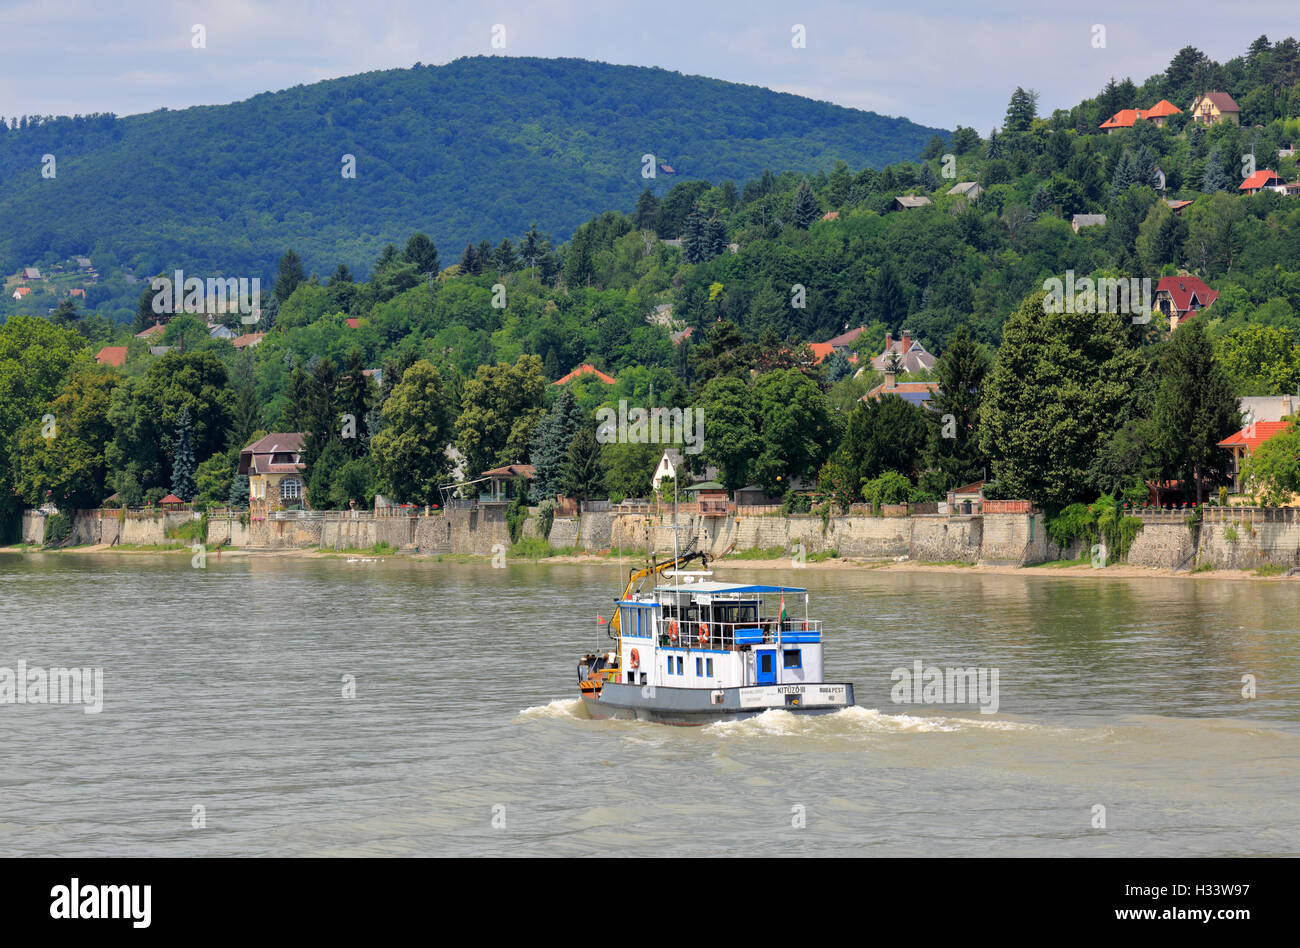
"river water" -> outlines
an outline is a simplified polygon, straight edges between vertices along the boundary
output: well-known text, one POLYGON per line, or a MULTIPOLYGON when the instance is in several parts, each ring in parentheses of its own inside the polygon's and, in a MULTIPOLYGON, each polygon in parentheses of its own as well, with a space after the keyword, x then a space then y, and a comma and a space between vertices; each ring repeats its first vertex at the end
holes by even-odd
POLYGON ((854 682, 859 706, 825 717, 797 718, 782 712, 698 729, 586 719, 576 697, 576 659, 598 646, 596 619, 621 589, 619 565, 488 565, 387 558, 384 562, 228 556, 195 570, 186 556, 0 555, 0 665, 102 667, 104 710, 94 715, 68 705, 0 704, 0 853, 7 855, 1014 855, 1295 855, 1300 852, 1300 584, 926 572, 720 569, 716 578, 804 585, 813 593, 812 614, 827 622, 827 679, 854 682), (998 670, 999 709, 892 702, 892 671, 927 664, 998 670), (1242 697, 1245 675, 1254 676, 1255 698, 1242 697))

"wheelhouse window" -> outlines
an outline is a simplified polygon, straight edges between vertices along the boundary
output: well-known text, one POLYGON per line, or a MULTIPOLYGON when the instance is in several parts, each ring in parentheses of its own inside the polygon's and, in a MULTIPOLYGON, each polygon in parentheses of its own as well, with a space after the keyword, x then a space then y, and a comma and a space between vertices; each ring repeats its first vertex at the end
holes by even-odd
POLYGON ((797 649, 786 649, 783 654, 783 667, 790 669, 797 669, 802 667, 801 660, 801 650, 797 649))

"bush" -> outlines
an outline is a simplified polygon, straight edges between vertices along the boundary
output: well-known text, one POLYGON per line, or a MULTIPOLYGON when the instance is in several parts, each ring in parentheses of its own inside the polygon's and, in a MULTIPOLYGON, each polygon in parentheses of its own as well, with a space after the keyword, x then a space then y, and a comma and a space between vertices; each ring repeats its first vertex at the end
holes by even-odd
POLYGON ((47 548, 62 545, 71 536, 72 528, 72 522, 71 517, 63 513, 58 513, 47 516, 45 524, 44 544, 47 548))
POLYGON ((549 536, 553 523, 556 508, 556 504, 554 498, 549 498, 542 501, 539 505, 539 538, 545 542, 549 536))
POLYGON ((1089 546, 1095 541, 1097 534, 1096 517, 1086 504, 1076 503, 1063 508, 1057 515, 1046 518, 1046 527, 1048 534, 1056 545, 1065 550, 1081 539, 1089 546))
POLYGON ((913 486, 906 476, 896 471, 887 471, 879 476, 863 482, 862 495, 866 501, 872 503, 875 511, 879 514, 883 505, 893 505, 906 503, 913 493, 913 486))

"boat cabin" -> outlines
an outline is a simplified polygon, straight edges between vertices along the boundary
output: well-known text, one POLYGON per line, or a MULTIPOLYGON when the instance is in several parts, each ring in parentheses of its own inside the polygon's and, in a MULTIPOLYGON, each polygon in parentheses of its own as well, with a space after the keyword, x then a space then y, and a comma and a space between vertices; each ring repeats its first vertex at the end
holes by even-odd
POLYGON ((702 581, 656 587, 650 595, 618 602, 619 620, 618 682, 629 684, 673 688, 723 688, 823 682, 822 622, 808 618, 808 592, 801 588, 702 581))

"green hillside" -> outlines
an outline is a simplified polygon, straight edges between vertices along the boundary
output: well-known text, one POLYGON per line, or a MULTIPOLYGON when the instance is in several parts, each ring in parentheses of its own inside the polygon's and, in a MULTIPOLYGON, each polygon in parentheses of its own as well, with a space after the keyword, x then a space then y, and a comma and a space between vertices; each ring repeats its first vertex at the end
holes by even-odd
POLYGON ((521 233, 535 220, 562 240, 593 213, 632 206, 643 187, 642 156, 649 153, 676 170, 650 182, 661 195, 680 179, 745 180, 771 168, 829 169, 838 158, 857 168, 915 159, 937 129, 787 94, 668 71, 568 59, 476 57, 447 64, 376 72, 259 95, 242 102, 118 118, 109 115, 24 122, 18 131, 0 129, 1 268, 7 271, 50 255, 92 252, 101 265, 129 266, 142 275, 178 265, 195 272, 266 275, 286 246, 295 246, 309 268, 323 269, 341 261, 363 270, 385 244, 423 230, 447 256, 471 241, 521 233), (56 156, 56 177, 41 177, 42 155, 56 156), (344 154, 356 156, 356 178, 342 177, 344 154))

